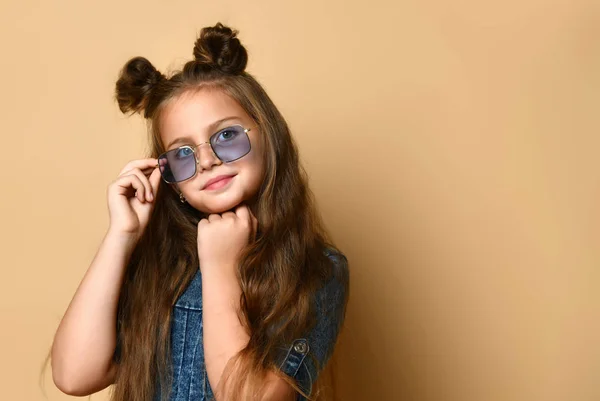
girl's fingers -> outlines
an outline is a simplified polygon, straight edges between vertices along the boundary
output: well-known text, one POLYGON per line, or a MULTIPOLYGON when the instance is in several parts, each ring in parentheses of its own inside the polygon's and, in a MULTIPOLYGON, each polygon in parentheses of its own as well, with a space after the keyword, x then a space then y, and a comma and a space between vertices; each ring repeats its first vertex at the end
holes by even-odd
POLYGON ((146 176, 150 176, 155 169, 158 170, 158 168, 155 164, 154 166, 148 167, 144 169, 140 169, 146 176))
POLYGON ((160 170, 156 167, 155 167, 151 173, 149 177, 149 180, 153 197, 157 194, 158 188, 160 184, 161 178, 160 170))
POLYGON ((143 183, 141 179, 135 174, 130 175, 122 176, 118 178, 115 182, 121 190, 119 192, 123 195, 127 193, 130 188, 134 188, 136 193, 135 195, 140 202, 144 202, 144 198, 145 188, 143 183))
POLYGON ((220 215, 215 213, 216 214, 211 214, 208 216, 208 220, 209 222, 213 222, 221 219, 221 217, 220 215))
POLYGON ((235 213, 238 218, 249 223, 249 225, 251 228, 251 233, 250 235, 253 239, 257 231, 258 223, 257 219, 255 218, 250 209, 247 205, 243 204, 235 208, 235 213))
POLYGON ((143 191, 144 199, 148 200, 152 200, 153 196, 152 195, 152 187, 148 179, 140 170, 136 169, 135 169, 129 172, 129 174, 134 175, 139 178, 142 183, 143 183, 144 187, 143 191))
POLYGON ((148 178, 153 171, 156 166, 152 166, 154 167, 149 167, 142 169, 136 168, 132 168, 128 170, 122 172, 121 175, 128 175, 132 173, 134 171, 138 171, 140 172, 148 178))
POLYGON ((241 205, 240 205, 235 209, 235 213, 241 220, 250 222, 250 218, 249 211, 248 207, 244 204, 241 205))
POLYGON ((251 214, 252 223, 253 231, 252 231, 254 235, 256 235, 258 228, 258 222, 257 218, 253 215, 251 214))
POLYGON ((257 232, 258 226, 258 221, 257 219, 252 212, 250 208, 247 208, 251 224, 252 229, 252 233, 253 237, 257 232))
POLYGON ((119 174, 118 176, 123 175, 133 169, 138 169, 143 170, 158 165, 158 162, 156 158, 148 158, 146 159, 142 159, 134 160, 126 164, 119 174))

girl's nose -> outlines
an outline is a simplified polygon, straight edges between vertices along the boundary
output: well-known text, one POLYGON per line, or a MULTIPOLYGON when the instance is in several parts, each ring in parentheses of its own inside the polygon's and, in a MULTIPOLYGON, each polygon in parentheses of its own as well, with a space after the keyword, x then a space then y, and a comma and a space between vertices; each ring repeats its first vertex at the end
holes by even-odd
POLYGON ((217 157, 213 151, 211 146, 207 143, 208 144, 203 144, 197 148, 198 159, 197 163, 201 168, 202 170, 206 170, 210 169, 215 166, 222 164, 221 160, 217 157))

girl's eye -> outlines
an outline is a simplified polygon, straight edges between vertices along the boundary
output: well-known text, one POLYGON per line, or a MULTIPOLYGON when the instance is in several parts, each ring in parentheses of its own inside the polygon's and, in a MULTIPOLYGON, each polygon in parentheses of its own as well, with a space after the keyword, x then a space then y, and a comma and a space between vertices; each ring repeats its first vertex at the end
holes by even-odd
POLYGON ((232 140, 236 138, 239 133, 235 128, 227 128, 219 133, 217 137, 217 142, 227 142, 232 140))
POLYGON ((175 153, 175 157, 179 159, 180 159, 188 157, 193 154, 193 152, 191 148, 187 147, 180 147, 175 153))

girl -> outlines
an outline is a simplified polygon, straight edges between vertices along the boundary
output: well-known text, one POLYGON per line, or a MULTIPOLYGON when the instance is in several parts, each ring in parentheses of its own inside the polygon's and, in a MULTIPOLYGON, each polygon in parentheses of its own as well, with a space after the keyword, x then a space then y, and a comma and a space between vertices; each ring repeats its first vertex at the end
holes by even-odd
POLYGON ((74 296, 58 328, 51 351, 53 379, 58 388, 69 395, 88 395, 113 384, 112 401, 187 400, 300 400, 317 398, 316 379, 330 358, 345 315, 349 277, 346 257, 332 246, 315 209, 305 173, 299 163, 298 152, 285 121, 260 84, 246 71, 247 53, 233 30, 219 23, 203 29, 193 48, 194 60, 186 63, 182 70, 167 78, 140 56, 126 63, 116 84, 116 98, 122 113, 141 113, 148 122, 151 151, 150 158, 129 162, 108 189, 110 224, 102 244, 74 296))

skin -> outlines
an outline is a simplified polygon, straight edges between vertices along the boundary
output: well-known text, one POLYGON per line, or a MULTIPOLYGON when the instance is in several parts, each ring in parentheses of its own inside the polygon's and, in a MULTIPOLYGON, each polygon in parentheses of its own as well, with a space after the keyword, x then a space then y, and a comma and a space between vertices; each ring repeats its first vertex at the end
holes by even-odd
MULTIPOLYGON (((210 215, 198 223, 198 251, 200 268, 203 278, 203 330, 206 367, 209 381, 217 399, 230 399, 228 388, 220 379, 230 358, 246 346, 250 336, 239 321, 238 312, 241 290, 236 274, 240 252, 255 235, 259 223, 244 202, 251 200, 259 189, 265 174, 263 159, 264 149, 258 128, 253 120, 235 100, 219 90, 203 90, 184 94, 166 106, 161 117, 160 129, 161 139, 167 150, 184 145, 194 145, 209 141, 210 136, 220 129, 239 123, 245 128, 253 128, 248 133, 251 143, 251 150, 249 154, 231 163, 224 163, 216 157, 207 143, 196 148, 199 159, 196 175, 188 180, 178 183, 177 187, 191 206, 210 215), (208 180, 221 175, 236 175, 227 185, 216 190, 203 189, 208 180), (225 117, 235 117, 214 125, 225 117)), ((269 372, 265 389, 262 395, 262 400, 295 400, 295 391, 273 372, 269 372)))
POLYGON ((105 236, 94 258, 79 285, 60 323, 54 338, 51 352, 52 374, 53 380, 58 389, 67 394, 75 396, 86 396, 102 390, 114 382, 117 367, 113 360, 116 343, 116 319, 119 294, 127 263, 140 237, 147 225, 154 204, 152 200, 161 182, 156 159, 141 159, 127 163, 118 176, 108 187, 107 193, 110 222, 105 236))
MULTIPOLYGON (((161 137, 165 145, 181 137, 186 137, 186 144, 195 145, 206 141, 218 129, 237 123, 254 128, 249 133, 252 149, 249 154, 232 163, 222 163, 211 151, 208 145, 199 146, 200 163, 196 176, 175 186, 193 207, 209 215, 198 223, 198 245, 199 263, 203 279, 203 329, 206 367, 210 384, 218 401, 245 398, 244 394, 232 396, 221 379, 224 368, 230 359, 248 343, 249 335, 239 321, 237 315, 241 290, 236 275, 240 251, 254 236, 259 223, 246 205, 256 194, 264 177, 263 150, 259 129, 236 101, 221 92, 204 90, 199 92, 183 94, 163 109, 161 137), (224 174, 235 174, 235 178, 226 186, 216 191, 202 190, 208 179, 224 174), (238 120, 228 121, 219 126, 209 127, 213 122, 234 115, 238 120)), ((120 289, 126 265, 136 244, 147 226, 159 186, 164 185, 157 167, 157 159, 150 158, 130 161, 108 187, 109 227, 96 255, 80 284, 56 332, 51 354, 53 381, 59 389, 68 395, 85 396, 99 391, 114 383, 116 367, 112 357, 116 346, 116 315, 120 289)), ((268 372, 261 400, 278 401, 295 400, 295 390, 274 372, 268 372)))
POLYGON ((187 202, 197 210, 207 213, 223 213, 250 199, 257 193, 265 174, 263 159, 264 148, 257 125, 253 120, 235 100, 218 90, 204 89, 198 92, 189 92, 183 94, 169 103, 162 111, 159 128, 161 139, 167 151, 183 145, 193 146, 209 141, 210 136, 219 130, 238 123, 245 128, 252 128, 248 133, 251 144, 251 152, 235 162, 224 163, 216 157, 209 144, 205 143, 195 148, 199 160, 196 176, 176 184, 176 189, 184 195, 187 202), (236 175, 227 186, 217 190, 202 190, 209 179, 221 175, 236 175), (214 126, 213 123, 227 117, 235 117, 214 126))

